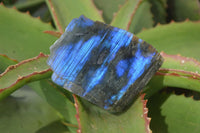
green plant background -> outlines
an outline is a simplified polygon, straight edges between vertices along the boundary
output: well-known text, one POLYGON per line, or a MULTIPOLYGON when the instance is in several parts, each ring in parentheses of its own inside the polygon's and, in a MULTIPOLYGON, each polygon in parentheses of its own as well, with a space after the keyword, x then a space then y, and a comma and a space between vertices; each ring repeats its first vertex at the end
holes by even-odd
POLYGON ((1 3, 0 8, 0 74, 0 132, 5 133, 66 133, 71 132, 94 133, 143 133, 147 132, 164 133, 200 133, 200 101, 200 43, 200 0, 0 0, 1 3), (161 68, 154 76, 141 94, 137 96, 129 109, 120 114, 111 114, 72 94, 66 90, 54 84, 50 79, 52 72, 46 64, 47 54, 49 54, 49 48, 54 42, 63 32, 68 24, 73 18, 76 18, 83 14, 90 19, 101 21, 129 31, 151 44, 162 53, 165 61, 161 68))

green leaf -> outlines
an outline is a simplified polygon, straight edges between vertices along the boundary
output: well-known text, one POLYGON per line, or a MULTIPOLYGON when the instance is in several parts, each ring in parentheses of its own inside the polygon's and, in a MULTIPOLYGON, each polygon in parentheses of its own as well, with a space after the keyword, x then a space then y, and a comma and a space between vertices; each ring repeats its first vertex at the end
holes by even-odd
POLYGON ((114 17, 111 23, 112 26, 114 26, 124 29, 128 29, 128 27, 127 27, 130 22, 131 20, 132 22, 132 19, 136 11, 136 10, 141 3, 141 0, 137 1, 139 0, 127 0, 124 5, 120 7, 120 9, 114 17))
POLYGON ((28 60, 23 61, 15 65, 8 67, 5 72, 0 75, 0 99, 2 99, 6 97, 16 90, 21 87, 25 84, 29 82, 39 80, 45 78, 50 77, 50 76, 52 72, 46 62, 47 58, 47 56, 40 54, 39 56, 28 60))
POLYGON ((64 89, 54 84, 49 80, 41 80, 40 83, 41 87, 44 97, 45 100, 53 107, 63 116, 63 120, 65 121, 65 125, 67 125, 69 129, 69 130, 73 132, 77 130, 78 126, 77 121, 75 117, 76 113, 75 107, 73 101, 71 101, 73 97, 72 98, 72 94, 67 91, 66 90, 64 94, 63 91, 64 89), (42 82, 45 81, 47 82, 42 82))
POLYGON ((37 19, 33 18, 30 16, 26 14, 22 13, 19 12, 14 9, 10 9, 3 7, 5 6, 0 5, 0 41, 0 53, 3 54, 7 55, 8 57, 16 59, 20 61, 26 59, 31 58, 37 55, 41 52, 45 53, 49 53, 49 48, 53 43, 56 39, 57 38, 47 34, 42 33, 47 30, 53 30, 53 28, 48 24, 46 24, 37 19))
POLYGON ((145 107, 146 101, 143 100, 143 95, 138 97, 134 101, 134 103, 129 109, 124 112, 120 114, 113 114, 106 111, 96 106, 91 104, 84 100, 79 101, 75 99, 76 103, 76 107, 78 114, 78 119, 80 119, 79 124, 80 130, 84 133, 111 133, 117 133, 126 132, 124 133, 134 132, 143 133, 150 129, 148 123, 149 121, 147 117, 147 111, 145 107))
POLYGON ((119 7, 125 3, 125 0, 108 0, 110 1, 106 0, 94 0, 94 2, 98 9, 100 9, 103 13, 103 17, 106 23, 110 23, 112 20, 114 13, 118 11, 119 7))
POLYGON ((139 33, 141 30, 145 28, 145 29, 152 28, 154 24, 153 17, 153 16, 150 9, 151 7, 151 3, 150 5, 149 1, 145 0, 143 0, 136 11, 135 14, 130 22, 130 25, 128 29, 129 31, 135 34, 139 33))
POLYGON ((103 21, 103 20, 99 12, 96 8, 92 0, 56 0, 46 0, 46 2, 50 10, 54 20, 54 22, 58 30, 63 33, 64 30, 71 20, 80 16, 80 15, 84 15, 89 18, 95 20, 103 21))
POLYGON ((19 61, 9 58, 9 57, 5 55, 1 55, 0 53, 0 73, 1 73, 6 70, 6 69, 9 65, 13 65, 17 63, 19 61))
POLYGON ((195 91, 200 92, 199 85, 200 87, 200 81, 199 83, 200 77, 200 75, 198 74, 183 71, 183 72, 175 70, 168 70, 164 71, 160 70, 162 71, 157 72, 155 76, 152 78, 147 86, 147 89, 143 92, 146 93, 145 98, 149 98, 151 96, 155 93, 157 92, 164 87, 173 87, 182 88, 195 91))
POLYGON ((150 10, 150 3, 146 0, 127 0, 126 2, 121 8, 116 15, 111 23, 111 25, 124 29, 128 30, 131 32, 136 34, 137 33, 144 28, 149 28, 153 26, 153 18, 152 14, 150 10))
POLYGON ((185 21, 187 22, 171 23, 167 25, 159 25, 152 29, 146 30, 137 35, 140 38, 144 40, 152 45, 159 51, 164 51, 165 53, 173 55, 174 54, 180 54, 186 57, 192 57, 198 60, 200 60, 199 55, 200 55, 199 52, 200 44, 199 46, 200 39, 199 35, 200 27, 200 22, 195 22, 185 21))
POLYGON ((149 2, 150 2, 152 6, 151 5, 151 10, 153 14, 153 18, 155 22, 155 26, 157 23, 165 24, 167 20, 167 10, 166 12, 167 8, 167 1, 165 0, 149 0, 149 2))
POLYGON ((180 55, 168 55, 163 52, 161 52, 161 54, 164 58, 165 61, 164 62, 162 66, 162 68, 169 69, 183 70, 184 71, 193 72, 197 74, 199 74, 200 72, 200 62, 193 58, 185 57, 184 57, 180 55))
POLYGON ((17 0, 17 2, 13 5, 18 9, 23 9, 28 8, 34 6, 35 6, 44 2, 46 1, 44 0, 17 0))
POLYGON ((149 112, 148 116, 152 117, 151 118, 151 122, 150 127, 151 128, 153 132, 158 133, 162 132, 163 133, 176 133, 174 132, 181 133, 187 133, 192 131, 194 133, 198 133, 200 130, 199 123, 200 125, 200 112, 198 111, 200 108, 200 102, 196 101, 192 98, 191 97, 187 98, 183 95, 178 96, 174 94, 158 93, 149 99, 147 103, 147 107, 149 108, 149 112))
POLYGON ((200 63, 194 59, 190 58, 185 58, 188 57, 193 57, 197 59, 199 59, 199 50, 198 50, 200 46, 199 44, 200 40, 199 35, 200 27, 200 23, 198 22, 190 22, 186 21, 188 22, 175 23, 171 23, 167 25, 160 25, 153 29, 151 29, 141 32, 141 33, 137 35, 144 40, 151 44, 159 51, 164 51, 168 54, 176 54, 178 53, 182 55, 187 56, 183 57, 179 55, 163 55, 165 59, 165 61, 162 67, 166 71, 161 71, 161 72, 154 76, 147 87, 146 93, 146 97, 149 97, 156 92, 164 87, 168 86, 175 87, 183 88, 198 91, 199 93, 199 85, 200 87, 199 81, 199 77, 200 63), (174 70, 169 70, 172 69, 174 70))
POLYGON ((172 18, 170 19, 178 21, 182 21, 186 19, 195 20, 199 20, 200 18, 200 8, 199 4, 200 4, 199 0, 188 0, 190 1, 186 0, 169 0, 168 3, 168 7, 170 15, 172 18))
POLYGON ((67 133, 68 129, 63 125, 62 124, 60 119, 56 111, 45 102, 29 88, 27 87, 19 90, 12 94, 12 96, 7 98, 0 102, 0 131, 3 133, 46 133, 50 132, 57 133, 67 133))

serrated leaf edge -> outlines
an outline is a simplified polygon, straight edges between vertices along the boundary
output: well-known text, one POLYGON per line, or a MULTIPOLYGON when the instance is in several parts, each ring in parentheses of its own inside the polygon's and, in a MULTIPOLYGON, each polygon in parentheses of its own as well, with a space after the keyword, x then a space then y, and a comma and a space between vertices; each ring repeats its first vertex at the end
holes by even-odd
POLYGON ((15 11, 21 14, 27 15, 28 16, 33 19, 38 20, 42 23, 45 24, 46 24, 52 27, 51 22, 46 23, 39 18, 41 17, 35 17, 31 16, 30 12, 29 11, 23 12, 20 11, 14 6, 10 8, 6 7, 3 3, 4 2, 0 2, 0 6, 4 6, 3 7, 8 9, 9 10, 13 9, 15 11))
POLYGON ((162 55, 160 56, 163 56, 165 58, 170 58, 180 62, 182 64, 189 62, 193 62, 196 66, 200 67, 200 62, 195 59, 194 58, 181 56, 180 54, 174 55, 169 55, 162 51, 160 54, 162 55))
POLYGON ((64 32, 64 30, 63 30, 61 25, 57 17, 57 15, 55 11, 54 7, 51 0, 47 0, 49 1, 49 5, 54 19, 56 24, 59 31, 60 32, 63 34, 64 32))
POLYGON ((137 10, 141 4, 144 0, 139 0, 136 6, 131 14, 131 16, 127 25, 126 30, 129 30, 130 27, 133 19, 137 10))
POLYGON ((147 105, 147 101, 149 100, 145 99, 144 100, 145 94, 141 94, 140 99, 141 97, 141 101, 143 105, 143 117, 145 121, 145 129, 146 133, 152 133, 151 129, 150 128, 150 124, 151 118, 148 117, 148 109, 146 105, 147 105))
MULTIPOLYGON (((13 92, 21 87, 26 83, 30 82, 31 81, 35 81, 35 79, 31 77, 33 77, 39 75, 44 75, 46 76, 47 78, 50 73, 51 75, 52 71, 50 68, 37 72, 34 72, 28 75, 24 76, 19 76, 16 81, 9 86, 5 88, 0 88, 0 100, 1 100, 6 97, 13 92), (25 83, 19 84, 17 84, 21 82, 19 81, 25 81, 25 83), (3 95, 2 93, 7 93, 3 95), (44 74, 48 74, 46 75, 44 74)), ((10 71, 28 62, 30 62, 36 60, 40 58, 46 58, 49 56, 47 55, 42 54, 44 53, 40 53, 38 56, 30 59, 25 60, 15 65, 12 65, 7 68, 1 75, 0 73, 0 78, 10 71)), ((40 79, 45 78, 41 76, 40 79)))
POLYGON ((14 69, 19 66, 28 62, 30 62, 34 60, 36 60, 43 57, 47 57, 49 56, 42 53, 41 52, 38 56, 33 58, 22 61, 15 65, 12 65, 7 68, 1 75, 0 73, 0 78, 6 74, 8 72, 14 69))
POLYGON ((78 126, 77 133, 82 133, 81 127, 80 116, 79 109, 78 102, 77 98, 75 94, 73 94, 74 101, 74 105, 76 109, 76 116, 75 116, 77 120, 78 124, 78 126))
POLYGON ((1 56, 7 59, 16 63, 17 63, 19 62, 15 59, 11 58, 4 54, 0 54, 0 56, 1 56))

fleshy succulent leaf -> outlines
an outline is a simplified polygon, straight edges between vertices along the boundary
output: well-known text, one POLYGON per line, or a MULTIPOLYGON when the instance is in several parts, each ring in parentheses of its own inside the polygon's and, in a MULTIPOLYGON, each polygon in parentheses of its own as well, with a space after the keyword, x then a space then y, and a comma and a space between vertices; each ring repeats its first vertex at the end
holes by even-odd
POLYGON ((46 63, 46 60, 48 56, 43 55, 45 54, 40 54, 40 55, 34 58, 27 60, 21 62, 15 65, 10 66, 1 74, 0 75, 0 99, 2 99, 8 96, 13 92, 16 90, 29 82, 34 81, 45 78, 50 77, 50 76, 52 72, 51 70, 46 63))
POLYGON ((139 96, 135 99, 134 103, 128 110, 121 114, 113 114, 101 109, 98 107, 82 99, 81 101, 80 99, 76 101, 77 116, 77 120, 78 118, 80 122, 79 128, 79 131, 90 133, 97 132, 95 133, 110 132, 149 132, 148 126, 149 122, 148 118, 146 117, 145 113, 147 113, 147 110, 145 110, 143 96, 139 96))
POLYGON ((84 15, 89 18, 91 18, 95 20, 103 21, 102 17, 92 1, 90 0, 83 0, 85 1, 79 0, 46 0, 46 2, 50 10, 54 20, 56 27, 59 31, 59 32, 63 33, 64 31, 64 30, 71 20, 80 16, 80 15, 84 15), (86 8, 89 7, 91 8, 86 8))
POLYGON ((53 28, 48 24, 41 22, 41 20, 32 17, 27 14, 23 13, 21 13, 15 9, 11 9, 7 8, 2 5, 0 5, 0 41, 0 53, 6 55, 11 58, 13 58, 19 61, 25 60, 26 59, 31 58, 37 55, 41 52, 45 53, 45 54, 49 53, 49 47, 55 40, 57 38, 47 34, 42 33, 44 32, 42 31, 51 30, 53 31, 53 28))
POLYGON ((177 21, 182 21, 187 19, 194 20, 199 20, 200 18, 200 1, 198 0, 189 0, 191 1, 185 0, 168 0, 168 8, 169 16, 171 16, 171 19, 177 21))
POLYGON ((181 132, 185 133, 190 132, 197 133, 200 129, 198 125, 200 124, 199 117, 200 102, 195 100, 191 97, 186 98, 184 95, 179 95, 171 94, 163 92, 164 93, 157 93, 151 97, 148 101, 147 106, 149 108, 149 112, 148 116, 151 117, 151 121, 150 128, 154 131, 152 132, 158 133, 163 132, 161 133, 181 132))
POLYGON ((174 55, 176 54, 180 54, 183 56, 188 57, 192 57, 198 60, 200 60, 199 57, 199 47, 200 47, 199 43, 200 39, 199 36, 200 26, 200 22, 198 21, 199 22, 184 21, 186 22, 181 22, 177 23, 173 22, 167 25, 159 25, 152 29, 146 30, 145 30, 137 35, 140 38, 151 44, 159 51, 163 51, 168 54, 174 55))
POLYGON ((120 9, 114 17, 112 23, 111 21, 111 25, 124 29, 128 30, 133 33, 138 33, 141 29, 145 28, 149 28, 153 26, 153 18, 152 14, 150 10, 150 5, 149 1, 145 0, 127 0, 126 2, 120 9))

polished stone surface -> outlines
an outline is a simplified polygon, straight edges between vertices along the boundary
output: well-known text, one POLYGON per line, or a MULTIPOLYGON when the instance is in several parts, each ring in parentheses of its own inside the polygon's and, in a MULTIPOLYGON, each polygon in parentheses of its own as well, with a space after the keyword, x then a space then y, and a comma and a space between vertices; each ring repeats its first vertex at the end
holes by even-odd
POLYGON ((73 19, 66 29, 64 33, 50 48, 51 52, 48 62, 53 71, 52 80, 57 84, 72 92, 105 109, 115 112, 119 112, 129 105, 134 98, 148 82, 162 64, 163 60, 159 53, 150 45, 129 32, 100 22, 95 22, 81 15, 79 18, 73 19))

